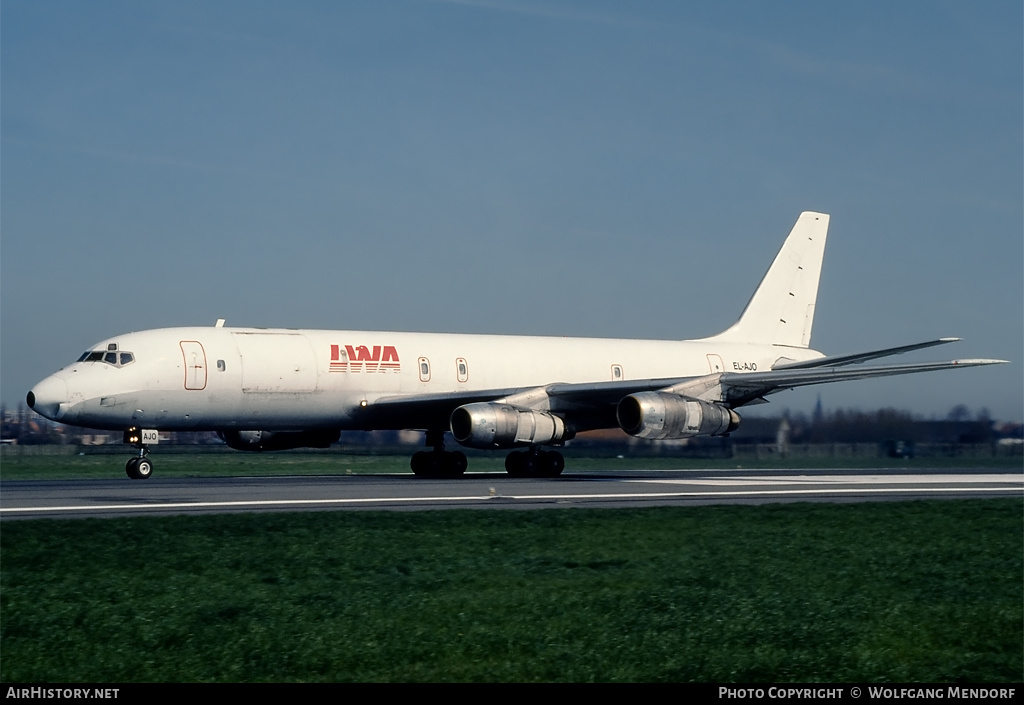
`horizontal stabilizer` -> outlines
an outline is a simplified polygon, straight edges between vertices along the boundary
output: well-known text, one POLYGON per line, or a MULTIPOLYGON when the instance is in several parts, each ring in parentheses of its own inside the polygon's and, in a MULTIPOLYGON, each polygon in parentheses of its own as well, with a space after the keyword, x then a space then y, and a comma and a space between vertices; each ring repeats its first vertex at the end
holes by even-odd
POLYGON ((771 370, 786 370, 805 369, 819 367, 837 367, 852 364, 858 364, 871 360, 958 341, 961 338, 949 337, 908 345, 854 354, 824 357, 806 361, 782 363, 774 365, 771 370))
POLYGON ((732 403, 743 403, 746 398, 756 398, 775 391, 816 384, 907 374, 930 371, 1006 363, 1006 360, 986 359, 965 359, 942 362, 915 363, 896 365, 850 368, 839 366, 819 367, 808 369, 786 369, 761 372, 741 373, 731 372, 723 373, 720 380, 723 388, 727 389, 726 400, 732 403))

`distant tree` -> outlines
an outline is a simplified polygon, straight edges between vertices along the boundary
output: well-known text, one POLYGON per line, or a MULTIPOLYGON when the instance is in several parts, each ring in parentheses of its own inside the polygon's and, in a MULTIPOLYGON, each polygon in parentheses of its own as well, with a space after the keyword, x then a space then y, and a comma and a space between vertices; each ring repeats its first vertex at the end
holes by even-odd
POLYGON ((971 416, 970 410, 965 404, 958 404, 951 409, 947 416, 947 421, 958 422, 964 422, 969 420, 971 416))

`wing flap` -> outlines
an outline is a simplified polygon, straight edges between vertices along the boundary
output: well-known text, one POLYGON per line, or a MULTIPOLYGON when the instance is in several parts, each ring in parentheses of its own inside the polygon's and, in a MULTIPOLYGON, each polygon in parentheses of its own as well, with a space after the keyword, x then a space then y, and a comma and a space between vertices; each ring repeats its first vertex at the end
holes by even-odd
POLYGON ((452 412, 458 407, 466 404, 484 401, 491 401, 524 391, 520 389, 511 388, 444 393, 386 397, 380 398, 368 403, 362 408, 356 411, 356 418, 369 429, 401 430, 406 429, 435 430, 447 430, 452 412))

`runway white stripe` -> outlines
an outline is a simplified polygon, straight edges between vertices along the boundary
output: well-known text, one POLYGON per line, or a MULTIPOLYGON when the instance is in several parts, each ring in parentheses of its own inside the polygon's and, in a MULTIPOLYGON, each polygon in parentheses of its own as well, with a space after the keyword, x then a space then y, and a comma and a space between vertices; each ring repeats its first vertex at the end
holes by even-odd
POLYGON ((386 498, 348 498, 293 500, 266 500, 211 502, 191 502, 57 506, 0 508, 0 513, 96 512, 135 510, 211 509, 328 506, 345 505, 394 504, 476 502, 503 500, 524 501, 621 500, 643 499, 688 498, 795 496, 822 494, 834 495, 838 494, 861 495, 881 493, 936 494, 963 492, 1011 492, 1023 490, 1018 486, 999 486, 995 487, 945 487, 941 488, 919 487, 888 488, 882 489, 854 488, 776 490, 707 491, 695 492, 563 494, 408 497, 386 498))
POLYGON ((790 476, 730 477, 726 476, 704 479, 646 479, 624 480, 626 482, 657 484, 710 486, 726 486, 812 484, 859 484, 864 483, 894 485, 927 484, 942 484, 952 481, 963 483, 1017 483, 1024 488, 1024 474, 930 475, 868 475, 846 476, 841 475, 825 476, 794 475, 790 476))

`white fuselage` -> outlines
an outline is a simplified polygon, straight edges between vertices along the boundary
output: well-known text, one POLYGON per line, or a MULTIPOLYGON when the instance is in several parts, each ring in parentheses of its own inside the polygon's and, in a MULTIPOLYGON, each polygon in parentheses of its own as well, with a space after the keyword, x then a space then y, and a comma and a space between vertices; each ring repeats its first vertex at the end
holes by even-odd
POLYGON ((482 390, 524 390, 559 383, 587 383, 703 376, 717 372, 747 372, 770 369, 780 359, 799 361, 821 357, 821 353, 804 348, 714 340, 672 341, 346 331, 188 327, 128 333, 99 343, 91 350, 132 354, 126 365, 99 360, 75 362, 34 386, 34 409, 46 417, 73 425, 109 429, 141 427, 169 430, 271 429, 276 430, 349 429, 366 427, 356 417, 361 404, 385 398, 453 394, 482 390))

